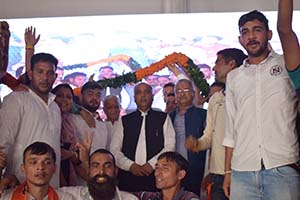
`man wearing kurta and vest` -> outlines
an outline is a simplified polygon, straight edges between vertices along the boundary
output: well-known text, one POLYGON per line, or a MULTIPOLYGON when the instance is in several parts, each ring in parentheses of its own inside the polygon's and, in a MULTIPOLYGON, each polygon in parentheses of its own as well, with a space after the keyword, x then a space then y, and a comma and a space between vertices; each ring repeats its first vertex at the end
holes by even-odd
POLYGON ((136 111, 122 117, 122 123, 116 128, 112 142, 110 147, 112 152, 115 156, 117 161, 117 166, 121 169, 119 175, 119 189, 132 192, 141 190, 152 191, 156 190, 155 186, 154 169, 157 158, 160 154, 166 151, 171 151, 175 149, 175 133, 169 116, 165 113, 151 109, 153 98, 152 87, 145 83, 138 83, 134 89, 134 98, 138 108, 136 111))

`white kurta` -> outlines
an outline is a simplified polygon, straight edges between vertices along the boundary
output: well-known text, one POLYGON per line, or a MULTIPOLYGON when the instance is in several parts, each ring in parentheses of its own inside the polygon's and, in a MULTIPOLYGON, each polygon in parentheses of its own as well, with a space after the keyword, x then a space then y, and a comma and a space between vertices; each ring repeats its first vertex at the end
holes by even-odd
MULTIPOLYGON (((6 172, 8 173, 15 174, 20 182, 24 182, 25 177, 20 168, 23 158, 23 152, 26 147, 34 142, 39 141, 44 142, 53 147, 56 153, 56 162, 58 166, 60 165, 60 143, 61 121, 61 115, 59 107, 54 101, 55 95, 49 93, 48 104, 47 104, 38 96, 33 91, 29 90, 29 92, 14 92, 5 97, 0 112, 0 128, 1 132, 0 137, 0 146, 4 146, 4 150, 7 155, 7 167, 6 172)), ((54 187, 59 187, 59 166, 50 183, 54 187)))

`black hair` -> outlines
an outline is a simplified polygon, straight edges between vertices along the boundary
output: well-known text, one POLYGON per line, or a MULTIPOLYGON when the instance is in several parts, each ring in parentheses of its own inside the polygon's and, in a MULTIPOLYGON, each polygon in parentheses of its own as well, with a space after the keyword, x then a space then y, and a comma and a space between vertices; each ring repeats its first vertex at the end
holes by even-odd
POLYGON ((96 154, 98 153, 101 154, 107 154, 111 156, 113 161, 113 165, 116 166, 116 161, 114 155, 109 151, 105 149, 100 148, 100 149, 95 150, 89 157, 89 162, 90 162, 92 157, 96 154))
POLYGON ((109 66, 102 66, 104 67, 100 67, 99 70, 100 71, 103 69, 111 69, 113 71, 114 70, 113 67, 109 66))
POLYGON ((38 53, 34 55, 33 55, 31 59, 31 70, 33 70, 35 64, 39 62, 48 62, 52 63, 55 67, 55 71, 57 68, 58 61, 57 58, 52 55, 53 54, 43 53, 38 53))
POLYGON ((264 14, 256 10, 254 10, 252 11, 247 13, 241 16, 238 23, 239 29, 246 23, 250 21, 257 20, 263 23, 267 31, 269 31, 269 29, 268 20, 264 14))
POLYGON ((89 81, 83 85, 81 90, 81 94, 83 94, 85 90, 90 89, 98 89, 102 90, 103 89, 101 85, 94 81, 89 81))
POLYGON ((56 94, 58 91, 59 90, 62 88, 65 88, 70 90, 72 95, 72 97, 74 97, 74 93, 73 90, 69 84, 65 83, 57 85, 54 89, 53 88, 51 92, 54 94, 56 94))
POLYGON ((163 87, 163 89, 167 87, 175 87, 175 84, 172 82, 168 82, 170 83, 166 83, 163 87))
POLYGON ((220 87, 224 89, 225 87, 225 83, 221 82, 217 82, 217 81, 213 83, 212 84, 210 87, 220 87))
POLYGON ((177 166, 177 171, 183 170, 187 172, 188 170, 189 164, 187 160, 179 153, 174 151, 169 151, 165 152, 161 154, 160 155, 157 160, 164 159, 164 158, 168 161, 175 162, 177 166))
POLYGON ((72 73, 67 75, 69 79, 72 78, 74 78, 78 76, 86 76, 84 77, 88 76, 84 73, 82 72, 74 72, 72 73))
POLYGON ((239 67, 247 57, 242 50, 235 48, 226 48, 228 49, 224 49, 217 52, 217 55, 221 55, 224 59, 226 63, 227 63, 232 60, 234 60, 236 64, 235 68, 236 67, 239 67))
POLYGON ((51 155, 52 158, 55 164, 56 160, 56 155, 54 150, 49 144, 42 142, 36 141, 38 142, 35 142, 26 147, 26 148, 23 153, 23 163, 25 163, 25 156, 27 152, 30 152, 31 154, 38 155, 43 155, 48 153, 51 154, 51 155))

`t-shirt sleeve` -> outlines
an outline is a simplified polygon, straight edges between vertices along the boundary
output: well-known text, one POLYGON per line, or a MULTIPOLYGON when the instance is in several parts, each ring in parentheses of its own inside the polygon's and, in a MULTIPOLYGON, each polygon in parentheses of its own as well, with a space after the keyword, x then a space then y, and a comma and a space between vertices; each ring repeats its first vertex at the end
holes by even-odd
POLYGON ((300 97, 300 63, 296 69, 292 71, 288 71, 288 74, 291 80, 296 91, 298 97, 300 97))

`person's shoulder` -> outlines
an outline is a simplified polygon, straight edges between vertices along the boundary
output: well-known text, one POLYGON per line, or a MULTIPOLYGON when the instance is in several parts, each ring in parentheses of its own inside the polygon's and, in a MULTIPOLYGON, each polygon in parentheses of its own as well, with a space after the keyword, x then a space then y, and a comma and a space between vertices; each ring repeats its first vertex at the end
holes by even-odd
POLYGON ((75 198, 73 199, 79 199, 77 198, 81 199, 80 197, 86 196, 88 193, 88 188, 83 186, 67 186, 69 187, 64 187, 57 189, 57 193, 58 192, 61 194, 65 194, 66 196, 73 195, 71 196, 75 198))
POLYGON ((152 112, 153 115, 162 116, 166 116, 167 114, 167 113, 157 109, 151 109, 150 112, 152 112))
POLYGON ((1 195, 0 200, 7 200, 11 199, 14 189, 7 189, 3 191, 1 195))
POLYGON ((119 191, 119 194, 122 200, 138 200, 138 198, 134 195, 131 193, 124 191, 119 191))
POLYGON ((198 196, 192 192, 188 191, 182 191, 180 192, 181 196, 180 194, 181 198, 179 199, 184 200, 200 200, 199 196, 198 196))
POLYGON ((60 200, 74 200, 76 199, 75 196, 73 196, 71 192, 64 191, 60 190, 56 190, 56 192, 60 200))
POLYGON ((201 113, 206 114, 207 110, 203 108, 199 107, 197 107, 193 105, 194 106, 192 106, 187 110, 190 111, 197 112, 203 114, 201 113))
POLYGON ((141 200, 156 199, 160 199, 161 197, 161 193, 159 192, 155 192, 143 191, 139 191, 141 192, 137 192, 133 193, 137 196, 137 198, 141 200))
POLYGON ((23 91, 14 91, 8 94, 8 95, 4 97, 4 102, 5 100, 7 101, 16 100, 18 99, 31 98, 31 94, 30 96, 29 92, 23 91))
POLYGON ((211 103, 214 104, 216 102, 218 102, 223 99, 225 95, 224 96, 223 89, 222 91, 218 91, 213 94, 210 98, 208 103, 211 104, 211 103))

